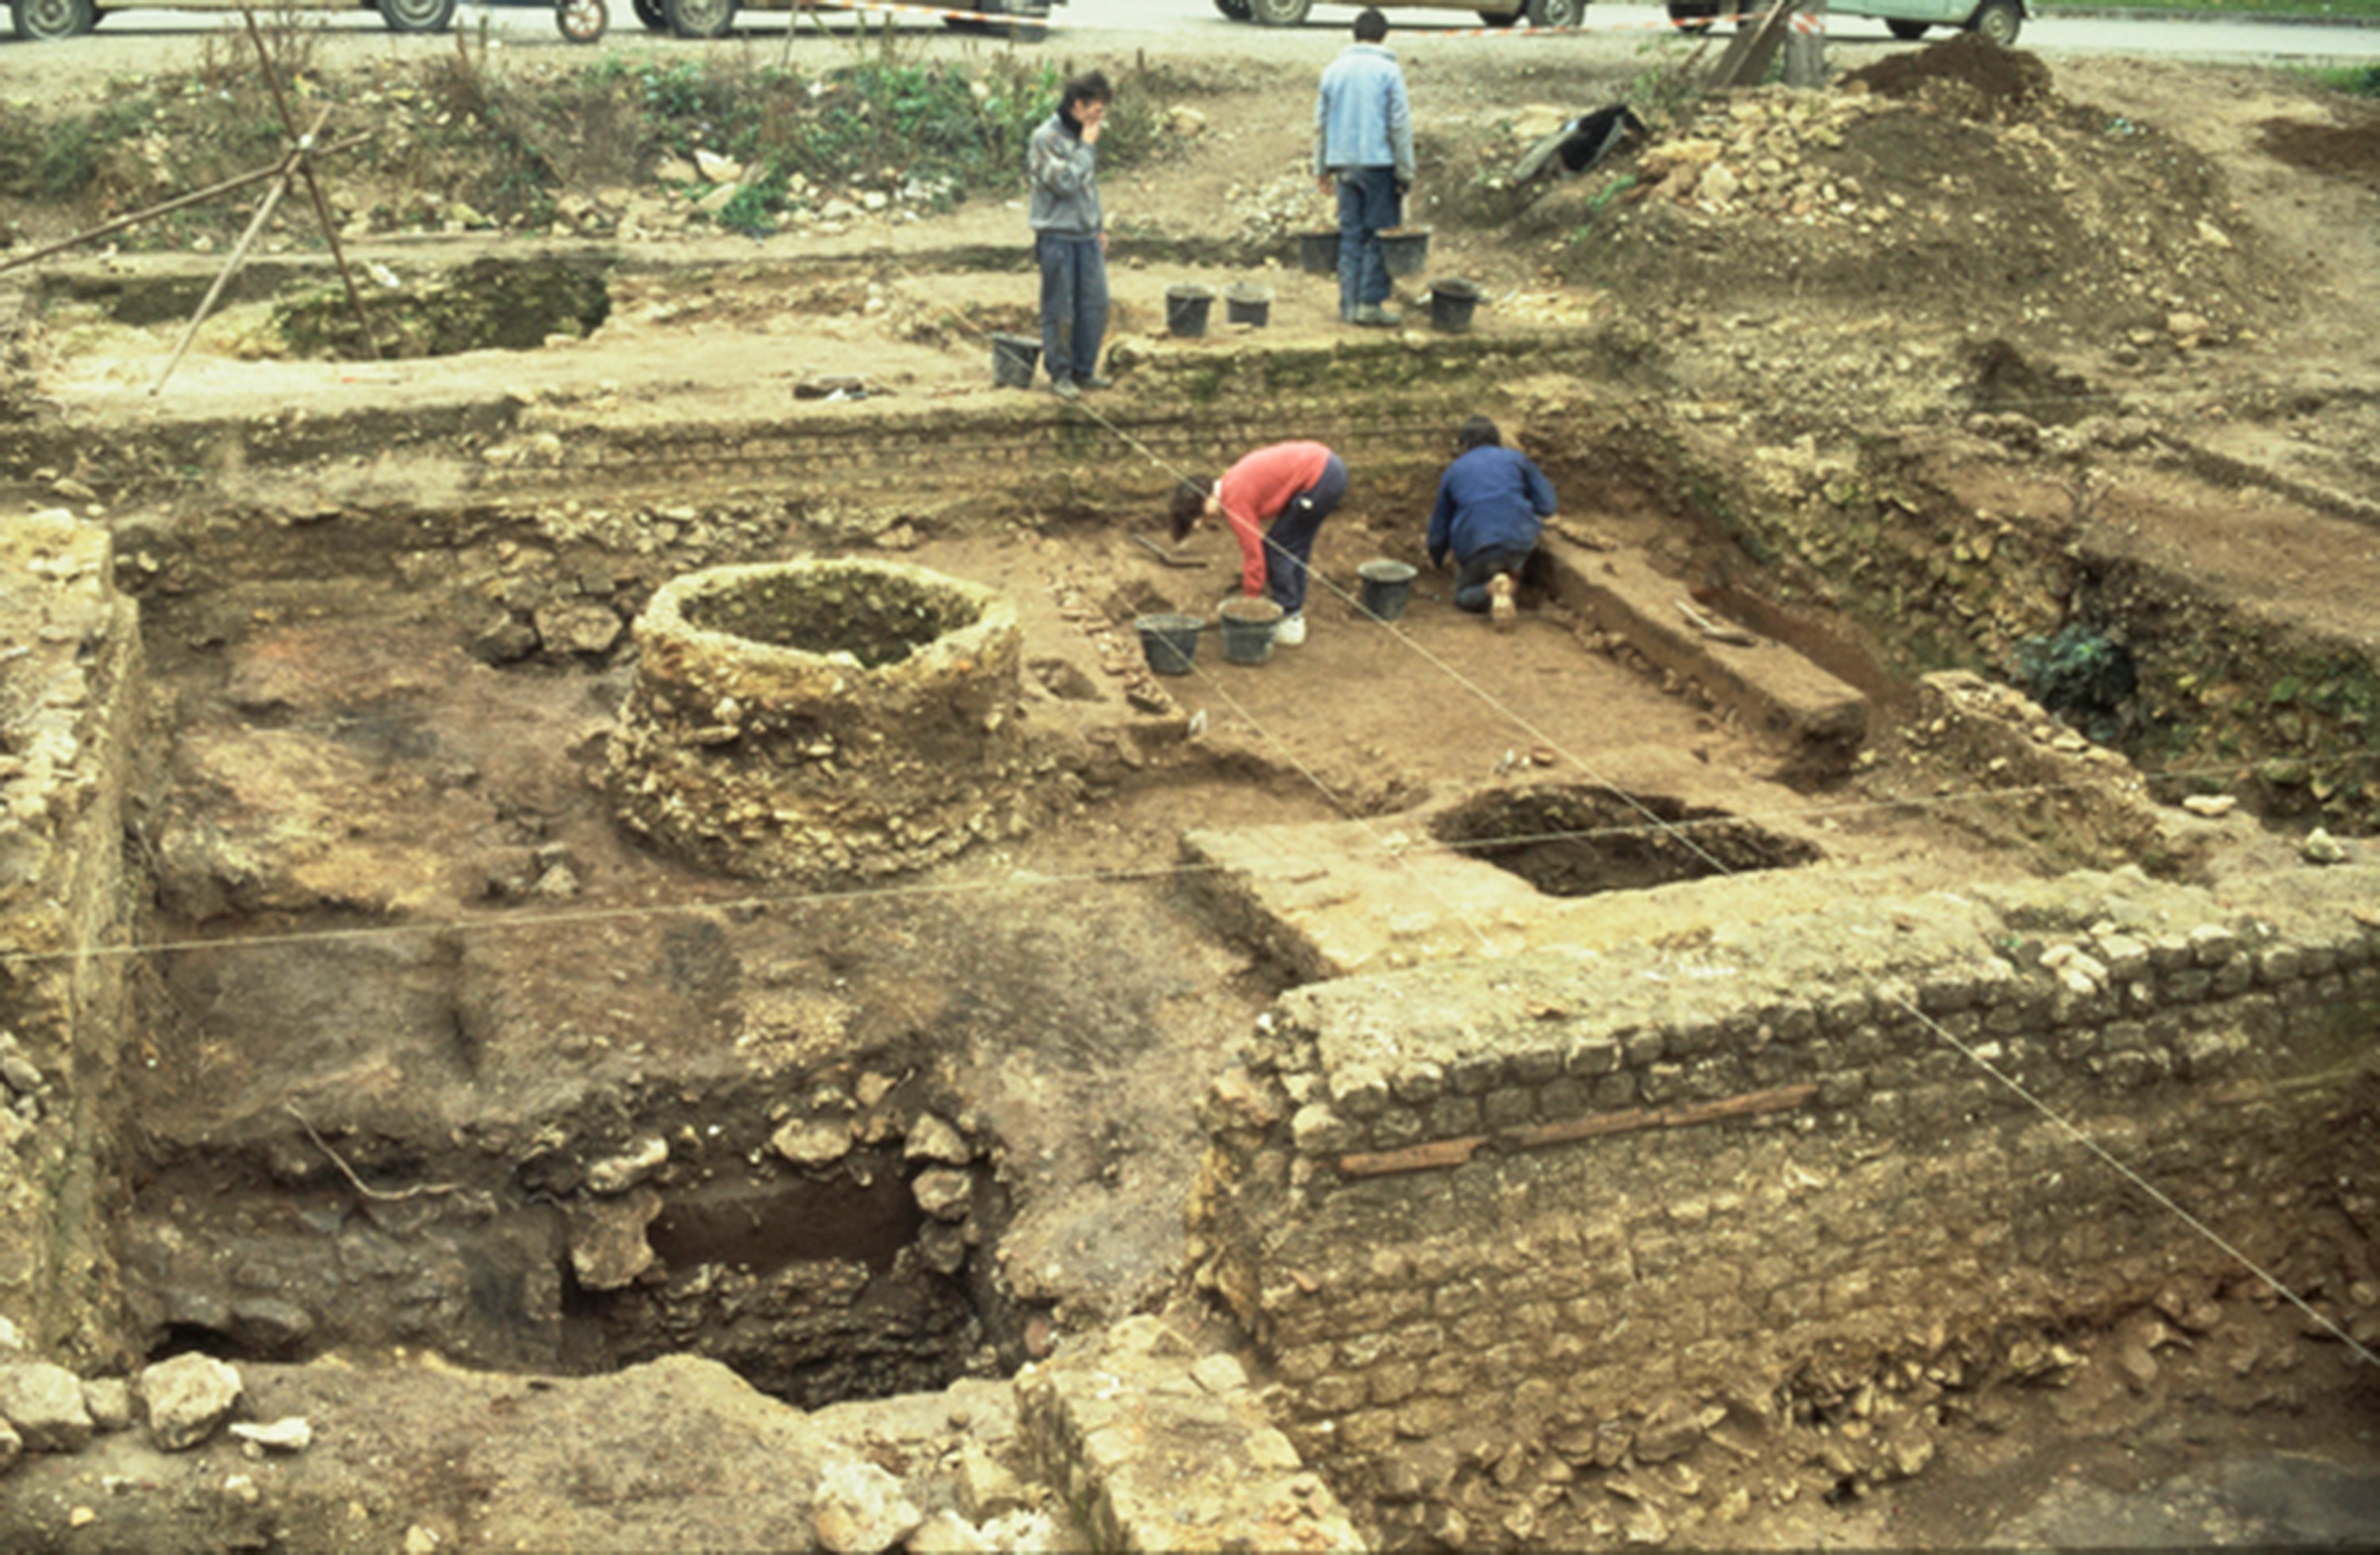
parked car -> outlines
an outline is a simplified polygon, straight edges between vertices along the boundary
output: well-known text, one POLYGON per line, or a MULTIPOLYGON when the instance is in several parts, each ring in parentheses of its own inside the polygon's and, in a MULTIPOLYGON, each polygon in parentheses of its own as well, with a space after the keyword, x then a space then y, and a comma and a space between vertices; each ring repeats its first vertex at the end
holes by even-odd
MULTIPOLYGON (((55 41, 91 32, 102 12, 130 8, 155 8, 161 0, 8 0, 12 21, 18 38, 29 41, 55 41)), ((315 11, 378 11, 389 30, 398 32, 440 32, 449 26, 457 0, 274 0, 272 10, 315 11)), ((243 0, 162 0, 168 9, 237 12, 243 0)))
MULTIPOLYGON (((1828 17, 1852 16, 1880 18, 1894 37, 1913 42, 1933 27, 1947 27, 1973 32, 2002 48, 2014 45, 2028 12, 2024 0, 1827 0, 1828 17)), ((1689 31, 1701 31, 1725 13, 1741 27, 1757 17, 1766 7, 1741 0, 1668 0, 1668 16, 1689 31)))
MULTIPOLYGON (((1581 26, 1588 0, 1369 0, 1385 10, 1424 8, 1470 11, 1491 26, 1512 26, 1524 21, 1536 28, 1566 28, 1581 26)), ((1270 26, 1288 26, 1302 23, 1309 13, 1313 0, 1214 0, 1219 11, 1228 18, 1270 26)), ((1721 1, 1707 0, 1715 7, 1721 1)))
MULTIPOLYGON (((650 30, 692 38, 715 38, 725 34, 740 8, 764 12, 786 12, 812 8, 812 0, 631 0, 637 18, 650 30)), ((1046 21, 1051 3, 1063 4, 1066 0, 940 0, 942 5, 987 15, 1019 18, 1012 23, 971 23, 946 18, 946 24, 954 29, 981 28, 1002 32, 1019 42, 1039 42, 1046 34, 1046 21)))

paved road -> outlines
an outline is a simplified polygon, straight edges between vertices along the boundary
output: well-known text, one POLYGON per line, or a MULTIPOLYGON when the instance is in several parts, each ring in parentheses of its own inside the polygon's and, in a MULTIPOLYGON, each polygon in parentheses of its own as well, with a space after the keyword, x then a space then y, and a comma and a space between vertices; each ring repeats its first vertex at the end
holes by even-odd
MULTIPOLYGON (((2189 20, 2055 14, 2033 18, 2024 28, 2023 46, 2046 54, 2126 54, 2216 63, 2342 65, 2380 63, 2380 27, 2246 20, 2189 20)), ((1174 37, 1187 42, 1231 40, 1239 44, 1295 38, 1301 58, 1314 45, 1344 37, 1358 6, 1318 2, 1307 22, 1296 29, 1270 30, 1226 20, 1208 0, 1069 0, 1053 9, 1053 37, 1074 31, 1174 37)), ((222 13, 139 9, 109 13, 99 38, 27 48, 88 48, 112 38, 209 31, 223 25, 222 13)), ((1597 3, 1588 8, 1588 46, 1630 49, 1668 29, 1665 12, 1652 6, 1597 3)), ((550 11, 540 5, 464 5, 455 25, 527 43, 557 42, 550 11)), ((1480 32, 1477 16, 1467 10, 1400 9, 1391 18, 1402 48, 1425 51, 1432 39, 1480 32)), ((1912 46, 1891 40, 1879 20, 1837 18, 1828 33, 1829 45, 1854 61, 1887 50, 1912 46)), ((626 0, 610 0, 614 42, 645 36, 626 0)), ((768 33, 785 27, 788 12, 746 12, 737 23, 739 32, 768 33)), ((1578 47, 1583 39, 1512 35, 1505 44, 1517 51, 1578 47)), ((330 13, 329 23, 340 30, 382 31, 372 12, 330 13)), ((902 30, 942 30, 933 17, 911 12, 898 17, 902 30)), ((22 55, 0 55, 0 68, 28 63, 22 55)), ((846 29, 854 24, 837 16, 827 25, 846 29)))

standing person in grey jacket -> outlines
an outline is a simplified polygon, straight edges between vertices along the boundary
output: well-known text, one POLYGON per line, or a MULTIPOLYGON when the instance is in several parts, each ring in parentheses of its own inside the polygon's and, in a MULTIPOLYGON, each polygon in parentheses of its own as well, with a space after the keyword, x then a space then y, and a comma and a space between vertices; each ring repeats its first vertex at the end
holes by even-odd
POLYGON ((1109 388, 1112 381, 1096 371, 1111 298, 1104 261, 1106 238, 1097 183, 1095 149, 1112 99, 1112 89, 1102 72, 1093 71, 1067 82, 1058 112, 1033 132, 1028 146, 1029 216, 1041 278, 1039 304, 1043 356, 1053 393, 1066 399, 1077 398, 1082 390, 1109 388))
POLYGON ((1395 55, 1382 44, 1388 31, 1387 18, 1378 8, 1367 7, 1355 18, 1353 43, 1326 69, 1321 79, 1316 112, 1314 171, 1325 194, 1337 190, 1340 232, 1339 266, 1342 320, 1364 325, 1390 327, 1401 322, 1399 316, 1383 305, 1392 292, 1378 234, 1402 223, 1402 200, 1415 174, 1411 116, 1405 86, 1395 55))

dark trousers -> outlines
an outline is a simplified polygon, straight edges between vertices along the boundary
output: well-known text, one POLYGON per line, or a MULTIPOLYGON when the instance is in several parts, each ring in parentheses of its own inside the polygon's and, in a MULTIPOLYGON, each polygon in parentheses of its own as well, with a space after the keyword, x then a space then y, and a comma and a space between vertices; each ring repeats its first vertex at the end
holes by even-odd
POLYGON ((1462 610, 1485 613, 1489 608, 1488 582, 1499 574, 1511 574, 1517 579, 1534 547, 1493 548, 1480 552, 1459 565, 1454 591, 1454 601, 1462 610))
POLYGON ((1379 304, 1387 299, 1392 290, 1378 234, 1400 225, 1402 199, 1397 190, 1392 166, 1346 168, 1337 174, 1340 235, 1339 269, 1342 319, 1351 318, 1356 307, 1379 304))
POLYGON ((1043 359, 1051 382, 1094 376, 1109 313, 1110 297, 1103 255, 1098 237, 1082 237, 1044 232, 1037 235, 1036 251, 1041 273, 1040 315, 1043 359))
POLYGON ((1301 611, 1306 593, 1311 553, 1322 521, 1335 509, 1348 487, 1348 474, 1342 459, 1333 453, 1314 485, 1292 499, 1267 531, 1267 592, 1288 614, 1301 611))

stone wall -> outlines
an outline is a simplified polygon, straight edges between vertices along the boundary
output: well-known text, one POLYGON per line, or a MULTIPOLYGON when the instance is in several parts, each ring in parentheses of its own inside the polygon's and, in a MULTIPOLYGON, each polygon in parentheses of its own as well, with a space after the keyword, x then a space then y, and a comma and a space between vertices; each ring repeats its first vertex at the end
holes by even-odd
POLYGON ((118 1355, 116 1274, 103 1235, 115 1085, 127 1025, 129 910, 122 865, 124 793, 141 646, 134 611, 112 588, 110 547, 105 528, 56 509, 0 523, 0 1322, 37 1353, 89 1363, 118 1355))
POLYGON ((1900 901, 1848 901, 1815 917, 1719 928, 1699 940, 1349 979, 1290 994, 1207 1103, 1211 1151, 1192 1211, 1197 1277, 1232 1309, 1274 1372, 1289 1432, 1350 1504, 1376 1509, 1376 1538, 1410 1529, 1547 1544, 1582 1536, 1560 1486, 1575 1472, 1681 1457, 1732 1409, 1771 1419, 1779 1395, 1813 1367, 1861 1374, 1989 1351, 2012 1332, 2111 1315, 2241 1275, 2239 1265, 2144 1197, 1989 1072, 2013 1079, 2294 1284, 2338 1293, 2374 1267, 2367 1234, 2380 1202, 2341 1186, 2380 1162, 2354 1097, 2380 991, 2372 910, 2380 872, 2363 868, 2279 876, 2253 901, 2155 882, 2136 870, 1900 901))

